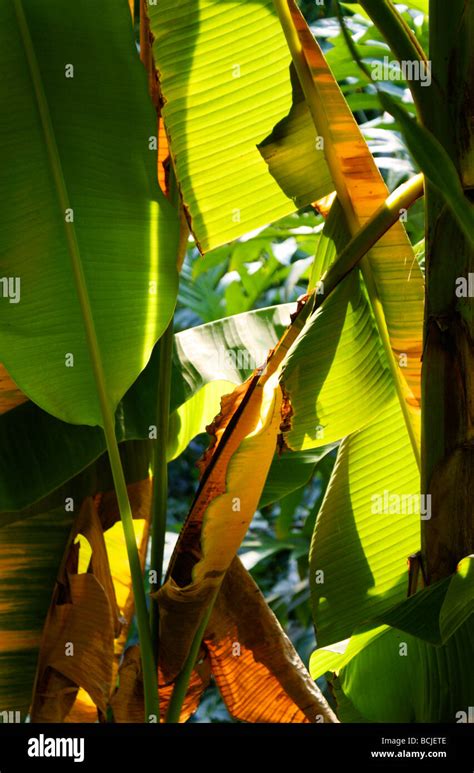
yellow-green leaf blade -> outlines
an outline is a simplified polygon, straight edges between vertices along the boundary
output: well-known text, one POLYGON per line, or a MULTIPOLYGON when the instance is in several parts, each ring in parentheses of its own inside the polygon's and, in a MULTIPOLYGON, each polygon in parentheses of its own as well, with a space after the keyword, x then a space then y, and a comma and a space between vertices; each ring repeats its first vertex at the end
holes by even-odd
MULTIPOLYGON (((223 3, 201 0, 191 3, 177 3, 173 0, 158 0, 156 5, 149 5, 150 26, 154 37, 153 51, 164 99, 163 115, 169 136, 181 190, 193 232, 202 250, 206 251, 292 212, 297 207, 273 178, 258 147, 271 133, 278 122, 285 118, 291 107, 290 58, 271 0, 249 3, 233 0, 223 3)), ((318 154, 321 180, 315 180, 308 196, 318 198, 331 190, 323 155, 318 154)), ((305 162, 300 153, 299 163, 305 162)))

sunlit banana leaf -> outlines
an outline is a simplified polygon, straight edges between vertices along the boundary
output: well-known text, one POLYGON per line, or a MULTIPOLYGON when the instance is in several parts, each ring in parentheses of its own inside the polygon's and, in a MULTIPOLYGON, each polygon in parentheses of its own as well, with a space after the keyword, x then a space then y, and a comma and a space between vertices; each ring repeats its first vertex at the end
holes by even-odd
POLYGON ((286 427, 285 441, 290 448, 297 450, 316 448, 335 441, 366 426, 381 411, 394 394, 394 387, 383 349, 365 292, 358 274, 353 272, 308 321, 300 337, 288 355, 282 375, 282 382, 291 402, 291 418, 286 427))
POLYGON ((292 105, 288 115, 276 124, 270 135, 261 142, 258 147, 268 166, 269 171, 283 191, 300 208, 322 197, 333 188, 332 180, 322 151, 322 147, 318 147, 315 128, 293 66, 290 66, 290 76, 292 87, 292 105))
POLYGON ((362 430, 345 439, 340 446, 338 457, 314 531, 310 556, 310 583, 318 643, 324 645, 346 638, 363 621, 376 615, 406 597, 408 584, 407 557, 420 548, 420 499, 419 478, 398 401, 393 399, 377 419, 362 430))
MULTIPOLYGON (((286 181, 281 187, 273 178, 257 146, 272 132, 274 126, 285 117, 291 107, 290 58, 271 0, 245 4, 238 0, 222 3, 205 0, 177 3, 173 0, 158 0, 157 4, 149 4, 150 27, 154 37, 153 52, 165 102, 163 112, 182 194, 192 231, 200 247, 204 252, 285 215, 302 205, 301 196, 297 204, 283 192, 288 190, 288 178, 299 172, 298 183, 304 186, 304 203, 308 204, 333 189, 323 155, 314 143, 302 144, 296 121, 289 127, 294 139, 292 153, 278 142, 269 152, 282 155, 278 162, 286 181), (313 172, 309 188, 306 172, 310 165, 313 172)), ((295 189, 295 180, 291 179, 291 189, 295 189)))
POLYGON ((19 0, 1 5, 1 100, 9 106, 1 125, 1 226, 3 237, 2 274, 18 281, 19 301, 0 304, 0 358, 19 388, 45 410, 64 421, 101 426, 102 421, 72 266, 72 255, 83 269, 103 363, 108 397, 113 409, 145 366, 154 346, 172 316, 177 290, 176 258, 177 216, 161 192, 156 181, 156 155, 150 149, 149 137, 155 133, 156 117, 147 93, 146 77, 136 52, 127 4, 106 0, 97 7, 84 0, 74 3, 66 14, 59 0, 40 5, 33 0, 19 0))

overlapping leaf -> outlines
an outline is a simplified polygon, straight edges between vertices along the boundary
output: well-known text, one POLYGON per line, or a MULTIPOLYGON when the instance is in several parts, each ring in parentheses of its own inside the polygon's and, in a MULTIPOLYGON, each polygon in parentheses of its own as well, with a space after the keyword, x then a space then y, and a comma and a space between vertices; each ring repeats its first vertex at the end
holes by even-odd
MULTIPOLYGON (((288 35, 298 34, 298 45, 294 44, 294 55, 299 57, 299 76, 304 79, 305 94, 316 126, 330 152, 328 162, 349 232, 354 235, 386 198, 388 191, 356 122, 318 46, 293 0, 285 0, 280 3, 283 22, 288 35)), ((411 246, 402 224, 398 222, 382 237, 361 262, 361 267, 378 328, 385 348, 388 363, 414 443, 418 445, 419 425, 420 373, 423 308, 423 280, 411 246), (399 366, 401 355, 404 363, 403 371, 399 366)), ((292 431, 296 431, 297 419, 295 415, 292 431)))

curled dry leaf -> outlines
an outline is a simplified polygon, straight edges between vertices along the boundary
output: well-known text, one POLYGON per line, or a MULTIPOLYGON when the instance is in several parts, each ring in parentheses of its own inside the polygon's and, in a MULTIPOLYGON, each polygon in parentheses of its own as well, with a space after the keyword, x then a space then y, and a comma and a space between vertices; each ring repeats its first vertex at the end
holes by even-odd
MULTIPOLYGON (((293 647, 251 576, 236 556, 227 572, 219 592, 180 714, 180 722, 185 722, 196 710, 212 674, 230 714, 240 721, 267 723, 298 723, 337 722, 336 718, 293 647)), ((111 702, 115 722, 143 722, 143 686, 139 647, 134 645, 126 651, 120 670, 120 684, 111 702)), ((175 683, 163 684, 163 675, 160 671, 160 711, 163 722, 175 683)))
MULTIPOLYGON (((128 562, 115 494, 107 492, 85 501, 75 522, 65 554, 43 634, 32 714, 32 722, 94 722, 105 714, 115 682, 119 663, 127 637, 128 627, 133 615, 133 600, 128 562), (77 536, 81 543, 74 542, 77 536)), ((135 520, 134 524, 142 564, 145 556, 148 532, 148 522, 142 515, 149 516, 150 509, 151 483, 147 480, 129 486, 129 495, 135 520)))
POLYGON ((68 575, 68 603, 56 603, 52 608, 43 640, 38 685, 32 712, 32 722, 62 722, 69 711, 76 696, 78 685, 85 688, 100 711, 105 713, 110 692, 112 673, 113 645, 113 629, 114 623, 111 606, 102 587, 94 575, 90 574, 68 575))
POLYGON ((251 576, 236 556, 227 572, 218 595, 204 639, 205 646, 210 658, 212 673, 230 714, 237 719, 252 722, 284 723, 337 722, 336 718, 293 647, 251 576))

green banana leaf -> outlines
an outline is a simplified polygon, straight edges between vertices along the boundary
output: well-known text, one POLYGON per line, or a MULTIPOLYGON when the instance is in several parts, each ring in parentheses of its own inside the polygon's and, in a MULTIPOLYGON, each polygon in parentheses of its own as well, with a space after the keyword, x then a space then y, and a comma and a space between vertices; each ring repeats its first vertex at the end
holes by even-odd
POLYGON ((258 507, 263 507, 278 501, 308 484, 315 470, 322 459, 337 447, 337 442, 315 450, 294 452, 285 451, 276 454, 269 471, 258 507))
POLYGON ((349 641, 342 642, 327 649, 316 650, 311 657, 310 671, 314 679, 326 674, 330 682, 337 705, 338 718, 344 722, 464 722, 474 693, 474 675, 465 667, 474 644, 473 585, 473 557, 468 557, 459 564, 455 575, 439 582, 434 586, 420 591, 384 616, 397 626, 367 624, 356 631, 349 641), (437 645, 427 640, 428 628, 430 637, 437 631, 437 645))
POLYGON ((457 722, 472 704, 474 686, 473 671, 465 668, 474 645, 474 619, 472 615, 442 647, 436 647, 410 635, 391 628, 367 632, 362 641, 363 647, 358 655, 339 671, 339 675, 330 680, 339 719, 343 722, 410 722, 457 722))
POLYGON ((432 644, 444 644, 464 621, 474 614, 474 557, 470 556, 462 560, 458 566, 455 574, 445 578, 417 593, 378 617, 376 621, 392 626, 421 638, 432 644))
POLYGON ((39 3, 34 0, 18 0, 0 3, 1 69, 0 99, 6 106, 0 130, 1 200, 0 225, 3 237, 2 272, 17 281, 18 297, 0 305, 0 358, 19 388, 42 408, 63 421, 79 424, 102 425, 102 420, 73 270, 73 259, 82 267, 104 369, 107 397, 113 410, 144 367, 156 342, 172 317, 177 291, 176 253, 178 233, 178 215, 162 194, 156 180, 156 152, 150 150, 150 136, 156 132, 156 114, 147 93, 147 78, 136 52, 128 5, 107 0, 98 5, 82 0, 73 3, 65 14, 61 0, 39 3))

